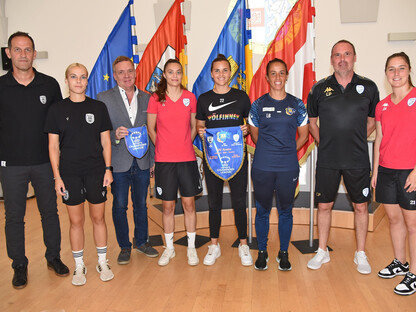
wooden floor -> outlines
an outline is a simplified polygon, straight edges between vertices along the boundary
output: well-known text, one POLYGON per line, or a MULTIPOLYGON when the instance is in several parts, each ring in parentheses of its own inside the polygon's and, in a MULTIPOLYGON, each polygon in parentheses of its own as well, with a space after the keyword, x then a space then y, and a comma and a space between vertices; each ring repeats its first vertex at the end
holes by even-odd
MULTIPOLYGON (((115 237, 109 199, 106 216, 109 236, 109 260, 115 275, 114 280, 103 283, 95 270, 96 256, 90 222, 86 223, 85 263, 88 269, 86 285, 81 287, 72 286, 70 277, 58 277, 46 267, 40 219, 35 199, 28 200, 26 223, 26 245, 29 262, 29 281, 26 289, 14 290, 11 284, 12 275, 11 262, 6 253, 4 231, 0 230, 0 311, 46 311, 51 312, 74 311, 412 311, 416 311, 416 295, 405 297, 394 294, 393 289, 402 278, 387 280, 380 279, 375 272, 390 262, 393 256, 388 229, 388 222, 385 216, 375 231, 368 234, 367 253, 374 272, 366 277, 358 273, 353 262, 353 254, 355 249, 354 231, 346 229, 332 228, 329 244, 333 249, 330 262, 317 271, 308 270, 306 266, 311 254, 303 255, 290 244, 289 252, 293 270, 289 272, 279 272, 275 259, 278 249, 277 226, 272 224, 269 237, 269 269, 261 273, 252 267, 243 267, 238 256, 238 249, 230 247, 237 237, 236 229, 232 226, 222 227, 220 239, 223 254, 212 267, 203 266, 202 261, 207 249, 206 245, 197 250, 201 263, 195 267, 188 266, 186 260, 186 247, 176 245, 176 256, 167 267, 157 266, 157 259, 152 259, 133 251, 130 264, 121 266, 115 262, 119 251, 115 237)), ((73 271, 73 263, 68 234, 68 219, 65 207, 60 205, 59 209, 62 232, 62 259, 73 271)), ((308 226, 298 225, 293 228, 292 240, 302 240, 308 238, 308 226)), ((151 235, 162 234, 162 229, 150 220, 149 229, 151 235)), ((4 206, 0 202, 0 228, 4 227, 4 206)), ((208 229, 202 229, 197 234, 208 235, 208 229)), ((175 238, 183 237, 183 233, 176 233, 175 238)), ((162 253, 163 247, 156 247, 162 253)), ((256 251, 251 253, 256 259, 256 251)))

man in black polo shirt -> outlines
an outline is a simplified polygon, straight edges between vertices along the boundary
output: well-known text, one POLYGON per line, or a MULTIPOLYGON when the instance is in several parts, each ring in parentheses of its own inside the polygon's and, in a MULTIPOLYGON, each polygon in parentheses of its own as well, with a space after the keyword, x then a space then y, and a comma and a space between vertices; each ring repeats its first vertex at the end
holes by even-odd
POLYGON ((28 183, 31 182, 35 191, 38 207, 41 217, 44 241, 46 249, 47 266, 60 276, 65 276, 69 274, 69 270, 60 259, 60 249, 61 237, 52 170, 49 162, 47 134, 43 132, 45 118, 50 105, 55 102, 62 100, 59 84, 52 78, 36 71, 32 66, 36 53, 33 40, 27 33, 17 32, 9 37, 6 52, 12 63, 12 69, 7 74, 0 77, 0 180, 3 190, 5 209, 5 231, 8 256, 13 260, 12 266, 14 270, 12 283, 14 288, 24 288, 27 283, 27 270, 28 260, 25 255, 24 218, 26 209, 26 197, 28 189, 28 183))
POLYGON ((365 253, 365 246, 368 224, 368 212, 367 203, 371 199, 370 184, 370 165, 368 151, 367 136, 371 134, 375 127, 374 115, 376 105, 379 101, 379 93, 375 83, 354 73, 354 64, 356 60, 356 52, 353 44, 345 40, 340 40, 333 47, 331 53, 331 64, 334 69, 334 74, 316 83, 309 94, 307 106, 310 123, 310 131, 319 146, 316 173, 316 180, 315 197, 318 204, 318 223, 319 247, 316 254, 308 263, 308 269, 319 269, 322 264, 330 261, 327 244, 331 222, 331 212, 339 186, 341 175, 353 204, 354 212, 357 250, 353 258, 359 273, 368 274, 372 271, 365 253), (319 128, 316 122, 319 116, 319 128))

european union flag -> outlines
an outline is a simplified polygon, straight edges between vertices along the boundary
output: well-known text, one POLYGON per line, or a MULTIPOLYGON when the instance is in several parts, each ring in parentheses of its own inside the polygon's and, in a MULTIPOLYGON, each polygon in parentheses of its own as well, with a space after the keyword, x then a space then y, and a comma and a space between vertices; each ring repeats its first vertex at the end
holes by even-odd
POLYGON ((251 32, 246 28, 247 18, 250 18, 250 11, 246 9, 246 0, 238 0, 233 10, 227 20, 211 53, 207 61, 200 74, 194 83, 192 91, 198 99, 200 94, 204 93, 212 89, 214 85, 211 75, 211 64, 218 54, 222 54, 227 57, 231 65, 231 70, 232 74, 230 80, 230 86, 239 89, 246 91, 250 85, 245 80, 251 81, 252 72, 251 65, 251 55, 248 57, 250 64, 246 64, 246 45, 248 48, 248 42, 251 32))
MULTIPOLYGON (((231 67, 231 75, 229 83, 231 87, 243 90, 248 92, 252 77, 251 52, 248 45, 248 41, 251 37, 251 33, 246 26, 248 17, 250 19, 250 10, 246 10, 246 0, 238 0, 233 10, 229 16, 207 61, 201 72, 193 85, 192 91, 197 98, 203 93, 213 89, 214 83, 211 77, 211 64, 218 54, 223 54, 229 60, 231 67)), ((198 135, 193 142, 197 153, 201 157, 202 143, 198 135)))
MULTIPOLYGON (((130 11, 130 5, 133 5, 134 0, 129 0, 128 4, 124 10, 108 38, 92 70, 88 80, 88 87, 86 93, 90 98, 95 98, 98 93, 105 91, 117 85, 113 77, 112 66, 113 61, 119 56, 123 55, 132 58, 133 56, 133 49, 132 44, 137 44, 137 37, 132 35, 132 28, 131 26, 136 24, 134 16, 131 16, 130 11)), ((133 60, 138 62, 138 57, 133 60)))

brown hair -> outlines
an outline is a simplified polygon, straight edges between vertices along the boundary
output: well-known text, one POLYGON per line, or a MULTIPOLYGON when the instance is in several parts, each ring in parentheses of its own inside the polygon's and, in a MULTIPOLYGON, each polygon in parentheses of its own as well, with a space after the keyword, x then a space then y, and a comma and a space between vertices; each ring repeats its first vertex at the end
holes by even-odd
MULTIPOLYGON (((409 70, 411 70, 410 59, 408 55, 404 52, 399 52, 391 55, 387 58, 385 65, 385 73, 387 70, 388 64, 392 58, 401 57, 407 64, 409 68, 409 70)), ((414 86, 411 80, 410 73, 409 74, 408 81, 411 86, 414 87, 414 86)))
MULTIPOLYGON (((167 82, 165 77, 162 74, 161 79, 157 86, 155 93, 158 97, 158 101, 160 102, 164 102, 166 99, 167 82)), ((173 63, 181 65, 180 66, 183 71, 181 63, 176 59, 170 59, 165 63, 163 71, 164 74, 168 65, 173 63)), ((185 89, 185 88, 182 84, 180 85, 181 89, 185 89)))
POLYGON ((121 62, 127 61, 131 63, 133 66, 134 69, 134 64, 132 60, 126 56, 118 56, 114 61, 112 64, 112 69, 114 73, 115 69, 115 65, 116 65, 121 62))
POLYGON ((27 33, 25 32, 19 31, 14 33, 8 38, 8 47, 10 50, 11 46, 11 41, 16 37, 25 37, 31 40, 33 50, 35 50, 35 46, 33 38, 27 33))
POLYGON ((214 64, 214 63, 223 61, 227 62, 230 70, 231 70, 231 66, 229 60, 225 57, 226 56, 222 54, 218 54, 216 58, 212 61, 211 66, 211 72, 212 72, 214 64))
POLYGON ((270 60, 267 65, 266 68, 266 74, 268 77, 270 66, 274 63, 280 63, 284 65, 286 72, 287 75, 288 73, 287 64, 281 59, 277 58, 273 58, 275 59, 270 60))
POLYGON ((333 45, 331 49, 331 55, 332 57, 333 50, 336 45, 340 43, 346 43, 350 45, 352 47, 354 55, 356 55, 356 52, 355 47, 350 41, 343 39, 341 40, 340 40, 333 45))

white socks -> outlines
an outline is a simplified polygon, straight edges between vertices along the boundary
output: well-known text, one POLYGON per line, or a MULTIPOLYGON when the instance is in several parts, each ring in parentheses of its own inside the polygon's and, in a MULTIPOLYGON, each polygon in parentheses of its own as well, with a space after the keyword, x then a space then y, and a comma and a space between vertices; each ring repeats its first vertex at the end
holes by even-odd
POLYGON ((75 262, 76 267, 78 265, 84 265, 83 256, 83 250, 79 250, 81 251, 72 251, 72 252, 75 262))
POLYGON ((166 247, 170 249, 174 249, 173 242, 173 237, 174 233, 173 232, 171 233, 164 233, 166 245, 166 247))
POLYGON ((99 263, 106 262, 106 256, 107 250, 107 246, 103 246, 105 247, 96 247, 97 250, 98 260, 99 263))
POLYGON ((195 248, 195 244, 196 232, 187 232, 188 244, 188 248, 195 248))

